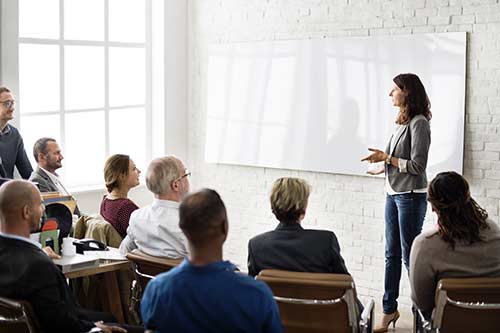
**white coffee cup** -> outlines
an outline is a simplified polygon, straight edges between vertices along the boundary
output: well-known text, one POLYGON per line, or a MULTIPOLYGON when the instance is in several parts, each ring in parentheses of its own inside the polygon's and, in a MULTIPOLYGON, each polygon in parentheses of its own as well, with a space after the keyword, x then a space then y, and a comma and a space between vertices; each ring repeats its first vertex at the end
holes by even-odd
POLYGON ((63 238, 63 242, 62 247, 63 256, 72 256, 76 255, 76 247, 73 243, 73 238, 67 237, 68 238, 63 238))

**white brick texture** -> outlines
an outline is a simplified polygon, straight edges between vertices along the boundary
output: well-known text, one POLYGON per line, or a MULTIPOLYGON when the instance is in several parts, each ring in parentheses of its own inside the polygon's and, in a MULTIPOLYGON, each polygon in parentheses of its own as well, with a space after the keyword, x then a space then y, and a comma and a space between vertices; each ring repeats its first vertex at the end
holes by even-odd
MULTIPOLYGON (((360 295, 364 297, 375 297, 379 303, 383 292, 384 262, 384 179, 319 173, 237 166, 206 164, 204 158, 207 71, 206 64, 208 43, 344 36, 358 36, 456 31, 468 31, 464 173, 470 182, 473 195, 495 221, 499 222, 500 176, 500 5, 498 0, 220 0, 189 0, 189 104, 188 167, 193 170, 192 188, 211 187, 220 193, 227 206, 230 228, 224 256, 245 269, 248 240, 259 233, 273 229, 277 224, 270 210, 268 196, 272 182, 278 177, 291 176, 304 178, 311 184, 313 189, 306 218, 302 224, 307 228, 321 228, 331 230, 337 234, 347 266, 354 278, 360 295)), ((403 271, 400 302, 405 305, 410 305, 407 275, 403 271)), ((425 224, 433 223, 435 218, 429 208, 425 224)))

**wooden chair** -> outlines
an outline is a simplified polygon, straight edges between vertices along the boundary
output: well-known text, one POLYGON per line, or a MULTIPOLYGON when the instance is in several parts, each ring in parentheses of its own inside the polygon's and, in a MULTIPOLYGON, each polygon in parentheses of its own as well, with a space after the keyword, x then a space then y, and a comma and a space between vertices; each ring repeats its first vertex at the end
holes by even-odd
POLYGON ((421 312, 418 309, 415 315, 415 328, 422 332, 472 332, 476 333, 481 332, 497 332, 500 328, 500 278, 452 278, 440 280, 436 289, 436 305, 431 320, 426 320, 421 312), (420 324, 416 316, 419 316, 420 324))
POLYGON ((294 272, 275 270, 262 270, 256 278, 265 282, 269 285, 279 306, 281 318, 286 333, 290 333, 363 332, 372 332, 373 300, 369 301, 360 317, 356 299, 356 293, 353 280, 350 275, 294 272))
POLYGON ((166 272, 175 267, 182 262, 182 259, 172 259, 164 257, 157 257, 148 255, 136 249, 126 255, 127 259, 133 262, 137 281, 138 281, 143 291, 144 290, 148 282, 157 275, 161 273, 166 272))
POLYGON ((19 301, 3 297, 0 297, 0 332, 19 333, 29 333, 40 332, 40 327, 33 311, 29 303, 24 301, 19 301))

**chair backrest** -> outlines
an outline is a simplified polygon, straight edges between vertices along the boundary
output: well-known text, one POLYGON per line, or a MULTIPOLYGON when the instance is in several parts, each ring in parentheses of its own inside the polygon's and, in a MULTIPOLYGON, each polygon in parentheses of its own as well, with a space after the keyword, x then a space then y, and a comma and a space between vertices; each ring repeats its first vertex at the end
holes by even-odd
POLYGON ((292 333, 307 332, 311 333, 336 332, 358 332, 358 309, 356 303, 356 294, 353 281, 350 275, 336 274, 309 273, 274 270, 262 270, 255 279, 264 281, 269 285, 279 306, 281 318, 286 333, 292 333))
POLYGON ((41 332, 39 324, 29 303, 24 301, 19 301, 3 297, 0 297, 0 332, 19 333, 28 333, 41 332))
POLYGON ((126 255, 127 259, 134 263, 135 269, 136 277, 143 291, 144 290, 148 282, 157 275, 161 273, 166 272, 175 267, 182 262, 182 259, 172 259, 164 257, 157 257, 148 255, 136 249, 126 255))
POLYGON ((438 284, 436 291, 436 306, 433 315, 432 326, 442 332, 494 332, 499 330, 500 326, 500 278, 456 278, 452 279, 442 279, 438 284))

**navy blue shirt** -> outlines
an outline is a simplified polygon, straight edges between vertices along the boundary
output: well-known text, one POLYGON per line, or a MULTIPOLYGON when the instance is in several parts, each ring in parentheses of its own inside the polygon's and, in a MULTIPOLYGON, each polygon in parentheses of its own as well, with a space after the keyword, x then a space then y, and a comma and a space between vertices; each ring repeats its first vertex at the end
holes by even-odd
POLYGON ((0 176, 6 178, 12 179, 14 175, 14 167, 17 167, 19 173, 23 179, 28 179, 30 176, 33 170, 24 148, 23 140, 18 130, 14 126, 7 124, 3 131, 0 132, 0 176))
POLYGON ((148 284, 141 301, 141 308, 142 318, 146 327, 163 332, 245 332, 253 333, 264 332, 270 333, 283 332, 277 305, 273 298, 271 291, 267 285, 248 276, 235 272, 235 266, 227 261, 218 262, 203 266, 192 266, 188 260, 184 260, 179 266, 168 272, 160 274, 148 284))

